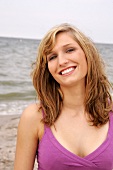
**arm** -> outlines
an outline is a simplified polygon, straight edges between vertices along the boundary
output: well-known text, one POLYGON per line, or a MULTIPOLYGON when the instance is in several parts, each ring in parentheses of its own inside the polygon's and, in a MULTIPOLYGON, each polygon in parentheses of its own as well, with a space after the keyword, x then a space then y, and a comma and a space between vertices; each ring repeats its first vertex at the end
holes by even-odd
POLYGON ((41 113, 38 112, 38 106, 34 104, 35 105, 32 105, 28 106, 22 114, 19 124, 17 134, 17 141, 16 150, 14 166, 14 170, 33 170, 36 153, 38 142, 38 141, 40 137, 40 131, 43 131, 39 129, 41 128, 42 124, 40 121, 42 117, 41 113))

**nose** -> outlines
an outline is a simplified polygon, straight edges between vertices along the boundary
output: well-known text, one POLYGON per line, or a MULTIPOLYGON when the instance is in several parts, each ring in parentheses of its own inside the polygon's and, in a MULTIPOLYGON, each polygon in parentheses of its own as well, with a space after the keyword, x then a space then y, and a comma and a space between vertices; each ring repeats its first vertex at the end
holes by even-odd
POLYGON ((58 62, 60 66, 63 66, 64 64, 64 66, 69 62, 65 55, 66 54, 59 54, 58 57, 58 62))

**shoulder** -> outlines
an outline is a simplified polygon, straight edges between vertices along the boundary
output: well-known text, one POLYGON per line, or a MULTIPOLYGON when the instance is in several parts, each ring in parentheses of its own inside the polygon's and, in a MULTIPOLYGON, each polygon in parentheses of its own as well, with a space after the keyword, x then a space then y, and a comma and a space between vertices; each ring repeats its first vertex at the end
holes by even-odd
POLYGON ((43 117, 41 109, 40 110, 40 105, 38 104, 31 104, 27 106, 24 110, 20 118, 19 126, 22 130, 23 129, 28 132, 29 131, 33 133, 34 133, 35 136, 37 136, 37 138, 40 138, 40 136, 43 131, 43 126, 44 126, 42 122, 41 121, 43 117))
POLYGON ((41 113, 40 105, 38 104, 31 104, 27 106, 23 112, 21 116, 21 119, 23 119, 29 122, 33 122, 32 121, 34 122, 35 120, 37 123, 41 123, 40 122, 42 118, 42 111, 41 113))
POLYGON ((21 116, 21 117, 30 118, 32 119, 37 117, 38 118, 42 118, 42 114, 40 109, 40 105, 35 103, 28 105, 24 110, 21 116))
POLYGON ((43 127, 43 123, 41 123, 42 115, 40 107, 38 104, 30 104, 29 106, 25 108, 25 109, 21 115, 19 123, 17 132, 17 136, 15 160, 15 169, 33 169, 34 161, 35 160, 38 143, 39 139, 40 141, 40 137, 43 127), (26 163, 27 161, 27 165, 26 163))

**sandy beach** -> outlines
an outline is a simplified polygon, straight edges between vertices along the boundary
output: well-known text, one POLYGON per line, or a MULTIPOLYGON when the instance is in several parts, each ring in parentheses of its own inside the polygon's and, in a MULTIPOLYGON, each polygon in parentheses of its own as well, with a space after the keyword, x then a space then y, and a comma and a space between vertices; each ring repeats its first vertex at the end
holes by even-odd
POLYGON ((19 121, 20 115, 13 115, 7 116, 9 115, 0 115, 0 169, 3 170, 13 170, 14 159, 15 155, 16 138, 17 136, 17 128, 19 121))
MULTIPOLYGON (((20 117, 20 115, 0 115, 0 170, 13 170, 15 154, 16 145, 17 129, 20 117)), ((34 170, 36 170, 36 166, 35 165, 34 170)))

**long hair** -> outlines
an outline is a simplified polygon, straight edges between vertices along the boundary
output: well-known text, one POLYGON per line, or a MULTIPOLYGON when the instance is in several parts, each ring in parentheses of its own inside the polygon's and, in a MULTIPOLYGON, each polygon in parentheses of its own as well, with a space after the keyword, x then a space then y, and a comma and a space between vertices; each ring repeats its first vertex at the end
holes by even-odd
POLYGON ((69 32, 74 40, 77 42, 84 52, 86 57, 87 64, 88 70, 86 77, 86 83, 85 81, 86 88, 86 92, 84 102, 86 112, 89 114, 90 119, 94 126, 102 125, 106 123, 109 119, 109 111, 111 110, 112 106, 112 98, 110 93, 111 85, 108 80, 107 77, 104 72, 104 64, 100 55, 93 42, 80 31, 75 27, 69 24, 62 24, 52 28, 45 36, 40 43, 38 47, 38 55, 32 72, 33 84, 35 88, 37 93, 38 99, 40 101, 41 105, 40 105, 44 112, 43 122, 49 126, 51 126, 56 120, 60 114, 62 108, 63 100, 63 95, 61 89, 60 91, 60 86, 52 76, 49 71, 48 68, 47 60, 47 56, 55 46, 56 38, 57 35, 62 32, 69 32))

